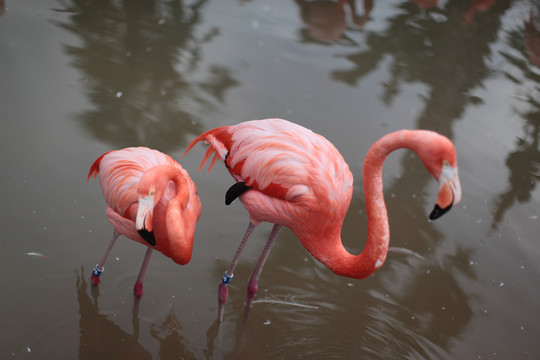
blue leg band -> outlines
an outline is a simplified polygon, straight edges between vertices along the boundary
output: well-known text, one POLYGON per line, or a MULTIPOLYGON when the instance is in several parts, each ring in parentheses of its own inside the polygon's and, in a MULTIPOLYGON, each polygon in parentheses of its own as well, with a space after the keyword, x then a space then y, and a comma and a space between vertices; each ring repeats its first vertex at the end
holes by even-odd
POLYGON ((231 280, 234 276, 234 274, 230 275, 232 276, 227 275, 227 273, 226 271, 222 278, 222 282, 225 284, 229 284, 231 280))

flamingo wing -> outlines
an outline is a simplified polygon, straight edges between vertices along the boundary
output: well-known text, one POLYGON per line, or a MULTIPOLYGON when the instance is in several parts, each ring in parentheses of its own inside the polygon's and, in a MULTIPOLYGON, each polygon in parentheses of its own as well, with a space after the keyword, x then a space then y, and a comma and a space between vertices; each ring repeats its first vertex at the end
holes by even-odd
POLYGON ((137 191, 138 183, 145 172, 155 166, 160 165, 172 165, 180 169, 184 172, 186 171, 172 158, 158 151, 142 147, 133 147, 120 150, 116 150, 105 153, 96 160, 91 167, 88 175, 88 179, 93 176, 94 178, 99 174, 100 183, 106 202, 115 212, 124 217, 130 218, 129 213, 130 207, 138 202, 137 191))

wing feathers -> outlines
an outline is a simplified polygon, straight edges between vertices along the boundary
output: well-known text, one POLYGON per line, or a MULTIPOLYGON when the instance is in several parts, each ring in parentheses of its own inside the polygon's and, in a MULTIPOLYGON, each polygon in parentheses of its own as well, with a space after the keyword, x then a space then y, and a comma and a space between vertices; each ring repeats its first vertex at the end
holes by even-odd
MULTIPOLYGON (((198 170, 200 172, 208 160, 212 155, 215 151, 217 155, 217 153, 215 148, 211 146, 207 149, 207 150, 204 157, 198 170)), ((209 173, 211 168, 212 165, 211 165, 208 170, 209 173)), ((212 163, 213 165, 214 161, 212 161, 212 163)))
POLYGON ((137 201, 137 187, 141 178, 146 171, 157 165, 171 165, 177 167, 183 172, 185 171, 174 159, 158 151, 142 147, 133 147, 120 150, 110 151, 100 156, 92 165, 89 172, 88 179, 92 176, 96 177, 99 173, 100 184, 107 203, 114 211, 121 215, 125 215, 131 205, 137 201))
POLYGON ((95 179, 99 172, 99 166, 104 156, 108 154, 109 152, 102 154, 97 160, 96 158, 95 162, 92 165, 89 171, 87 179, 87 183, 89 181, 90 177, 94 176, 92 177, 95 179))
POLYGON ((329 190, 337 194, 341 192, 343 184, 347 187, 352 186, 352 176, 345 162, 335 147, 323 137, 314 133, 310 130, 282 119, 268 119, 244 122, 233 126, 225 126, 208 131, 194 139, 189 146, 187 152, 198 142, 204 140, 210 145, 200 167, 202 168, 211 155, 216 152, 208 171, 212 168, 217 156, 226 161, 227 168, 237 182, 244 182, 248 186, 269 196, 291 201, 307 197, 314 200, 322 195, 315 193, 317 189, 312 184, 325 183, 330 185, 329 190))

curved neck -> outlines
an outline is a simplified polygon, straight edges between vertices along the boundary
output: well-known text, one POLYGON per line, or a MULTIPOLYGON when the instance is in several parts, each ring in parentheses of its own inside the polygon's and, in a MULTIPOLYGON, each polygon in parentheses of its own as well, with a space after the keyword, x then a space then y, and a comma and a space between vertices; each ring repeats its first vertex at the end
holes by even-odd
POLYGON ((341 226, 331 231, 324 240, 328 245, 324 254, 315 257, 334 272, 340 275, 356 278, 365 278, 382 266, 386 258, 390 236, 388 217, 383 194, 382 169, 386 157, 392 152, 400 148, 408 148, 417 152, 423 141, 422 137, 426 134, 422 131, 403 130, 386 135, 375 143, 367 153, 363 166, 363 175, 364 191, 366 202, 367 224, 367 238, 364 250, 358 255, 350 254, 344 247, 341 240, 341 226))
POLYGON ((145 176, 150 176, 153 183, 156 184, 156 196, 154 206, 153 226, 156 231, 156 249, 176 262, 183 265, 190 261, 192 252, 192 240, 185 236, 184 210, 190 198, 189 184, 185 176, 181 170, 171 165, 161 165, 153 168, 146 173, 145 176), (170 184, 171 180, 174 184, 174 189, 170 184))
POLYGON ((166 224, 169 241, 170 253, 169 257, 178 264, 183 265, 187 264, 191 260, 193 244, 193 233, 189 231, 190 221, 189 210, 187 209, 191 196, 189 183, 187 178, 179 169, 175 169, 175 177, 170 179, 174 181, 176 188, 176 196, 170 201, 166 211, 166 224))
POLYGON ((174 198, 181 202, 183 201, 187 201, 188 197, 188 185, 185 176, 181 170, 171 165, 159 165, 152 168, 146 172, 140 182, 139 187, 140 187, 144 184, 145 189, 153 185, 156 191, 155 200, 155 206, 163 199, 167 202, 171 201, 174 198), (170 180, 174 183, 175 186, 173 190, 169 185, 170 180))

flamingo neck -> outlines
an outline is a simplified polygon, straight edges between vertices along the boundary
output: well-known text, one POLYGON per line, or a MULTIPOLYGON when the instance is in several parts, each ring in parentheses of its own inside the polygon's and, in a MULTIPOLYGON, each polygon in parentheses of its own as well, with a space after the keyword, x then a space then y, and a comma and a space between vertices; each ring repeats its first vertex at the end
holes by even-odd
POLYGON ((169 203, 166 212, 166 225, 169 242, 169 248, 170 254, 168 255, 172 260, 181 265, 185 265, 191 260, 192 254, 193 240, 190 236, 186 234, 185 211, 190 195, 188 182, 183 173, 178 169, 171 166, 171 173, 170 180, 174 182, 176 190, 176 195, 169 203))
POLYGON ((376 142, 369 150, 363 165, 363 175, 364 191, 366 202, 367 224, 367 238, 364 250, 358 255, 350 254, 344 247, 341 240, 341 226, 335 228, 326 233, 327 237, 324 241, 328 244, 325 248, 325 253, 315 257, 338 275, 362 279, 370 275, 383 265, 387 254, 390 236, 388 217, 383 193, 382 168, 386 157, 392 152, 400 148, 408 148, 416 151, 421 144, 423 132, 403 130, 385 136, 376 142))
POLYGON ((183 212, 189 200, 189 185, 187 179, 180 169, 169 165, 161 165, 152 169, 154 173, 150 175, 155 177, 154 183, 160 187, 160 199, 156 199, 157 201, 154 210, 156 214, 153 219, 156 232, 157 241, 156 248, 177 263, 184 265, 190 261, 192 252, 192 239, 186 238, 183 212), (168 239, 165 241, 160 241, 160 239, 168 239), (171 181, 175 186, 171 186, 171 181))

